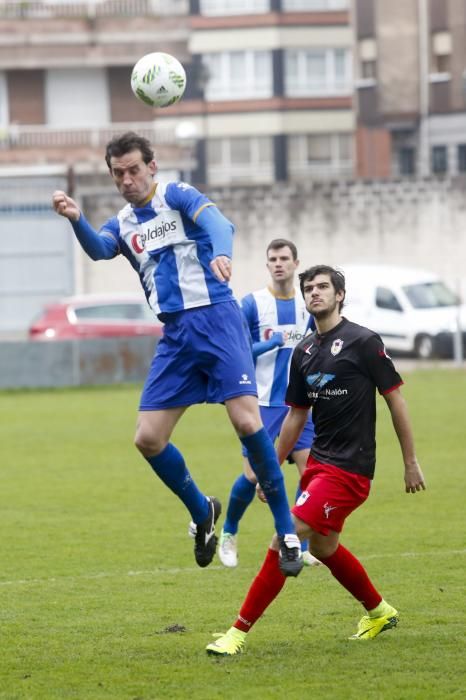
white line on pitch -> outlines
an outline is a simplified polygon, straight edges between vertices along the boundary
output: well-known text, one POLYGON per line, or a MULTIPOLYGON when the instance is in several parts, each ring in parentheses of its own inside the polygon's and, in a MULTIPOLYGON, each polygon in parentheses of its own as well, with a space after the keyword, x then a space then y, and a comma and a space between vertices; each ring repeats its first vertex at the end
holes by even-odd
MULTIPOLYGON (((28 585, 32 584, 55 583, 79 580, 92 580, 104 578, 149 576, 166 575, 174 575, 199 572, 201 570, 197 567, 179 567, 175 568, 158 568, 150 570, 132 570, 122 573, 99 572, 94 574, 85 574, 74 576, 65 576, 45 578, 36 578, 0 581, 0 586, 28 585)), ((385 558, 394 559, 405 557, 421 557, 436 558, 462 555, 466 555, 466 549, 460 549, 458 550, 444 550, 425 552, 411 552, 370 554, 359 557, 362 560, 385 558)), ((224 570, 224 566, 210 566, 208 571, 219 571, 224 570)), ((253 571, 253 568, 249 567, 244 569, 253 571)))

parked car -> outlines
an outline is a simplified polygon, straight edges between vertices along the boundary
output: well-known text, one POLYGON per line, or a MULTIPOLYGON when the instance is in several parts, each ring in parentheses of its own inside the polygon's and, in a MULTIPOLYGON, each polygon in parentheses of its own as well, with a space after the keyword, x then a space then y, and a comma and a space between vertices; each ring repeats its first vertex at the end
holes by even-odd
POLYGON ((64 340, 82 338, 130 337, 139 336, 153 336, 160 337, 163 333, 163 326, 155 317, 144 298, 139 295, 84 295, 64 298, 57 302, 48 304, 38 317, 34 319, 29 329, 29 339, 36 341, 64 340))
POLYGON ((435 357, 450 358, 454 355, 455 334, 462 341, 463 353, 466 349, 466 306, 462 304, 459 299, 437 275, 423 270, 385 265, 340 265, 345 274, 347 292, 343 315, 349 319, 373 329, 380 334, 388 351, 408 354, 427 359, 435 357))

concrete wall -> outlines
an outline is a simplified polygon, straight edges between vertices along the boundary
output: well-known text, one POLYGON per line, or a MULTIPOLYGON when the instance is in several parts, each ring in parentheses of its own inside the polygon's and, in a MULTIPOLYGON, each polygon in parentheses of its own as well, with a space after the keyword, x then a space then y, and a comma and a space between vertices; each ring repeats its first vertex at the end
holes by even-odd
MULTIPOLYGON (((240 296, 266 283, 268 279, 264 263, 266 245, 273 237, 291 238, 298 247, 302 268, 321 262, 342 265, 352 263, 386 263, 423 268, 438 273, 466 299, 466 179, 444 179, 367 182, 311 183, 306 182, 284 186, 221 189, 209 188, 209 195, 236 225, 232 289, 240 296)), ((138 288, 138 278, 125 260, 95 263, 83 259, 83 291, 129 291, 138 288)), ((83 201, 84 208, 96 227, 121 206, 118 196, 99 193, 87 196, 83 201)))
POLYGON ((63 387, 86 385, 100 385, 129 382, 143 382, 145 378, 153 356, 157 340, 151 337, 142 337, 127 339, 105 339, 78 341, 44 342, 8 342, 0 343, 0 389, 63 387))

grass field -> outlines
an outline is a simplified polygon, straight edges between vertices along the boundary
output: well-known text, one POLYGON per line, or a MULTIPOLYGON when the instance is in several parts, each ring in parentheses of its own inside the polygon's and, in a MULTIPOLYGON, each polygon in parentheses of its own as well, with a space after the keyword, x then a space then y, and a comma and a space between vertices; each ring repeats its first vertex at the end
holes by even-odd
MULTIPOLYGON (((420 458, 427 479, 428 491, 413 496, 404 494, 400 454, 383 400, 379 401, 378 462, 371 498, 348 521, 342 541, 359 556, 385 597, 401 611, 400 626, 369 643, 347 642, 362 612, 324 567, 304 571, 298 579, 292 580, 250 634, 244 655, 228 659, 209 658, 203 649, 213 633, 229 628, 247 589, 264 556, 273 526, 267 507, 255 501, 241 524, 239 568, 227 571, 217 561, 203 571, 195 565, 187 530, 188 516, 131 446, 139 387, 0 393, 0 521, 1 543, 0 590, 0 699, 110 699, 114 700, 294 698, 384 700, 466 698, 465 596, 466 374, 458 370, 423 370, 406 375, 404 393, 410 405, 420 458)), ((220 406, 191 408, 180 424, 175 437, 202 489, 226 502, 232 480, 240 469, 239 446, 220 406)), ((296 478, 293 467, 286 467, 289 492, 294 494, 296 478)))

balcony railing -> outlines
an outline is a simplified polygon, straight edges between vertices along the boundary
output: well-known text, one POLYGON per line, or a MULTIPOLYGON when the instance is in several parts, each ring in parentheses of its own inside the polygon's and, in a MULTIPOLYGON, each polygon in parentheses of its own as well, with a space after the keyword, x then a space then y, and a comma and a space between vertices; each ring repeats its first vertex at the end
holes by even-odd
POLYGON ((112 137, 131 129, 150 140, 153 145, 174 145, 177 141, 174 125, 155 122, 129 123, 117 123, 100 127, 66 128, 60 128, 43 126, 11 125, 7 127, 0 127, 0 150, 8 150, 88 147, 97 148, 103 148, 112 137))
POLYGON ((28 2, 17 0, 4 0, 0 5, 0 19, 17 19, 67 17, 86 17, 137 16, 162 16, 187 15, 189 11, 189 0, 78 0, 74 2, 66 0, 56 0, 28 2))

